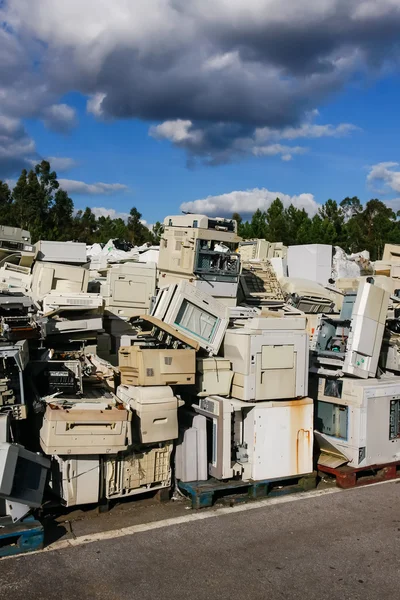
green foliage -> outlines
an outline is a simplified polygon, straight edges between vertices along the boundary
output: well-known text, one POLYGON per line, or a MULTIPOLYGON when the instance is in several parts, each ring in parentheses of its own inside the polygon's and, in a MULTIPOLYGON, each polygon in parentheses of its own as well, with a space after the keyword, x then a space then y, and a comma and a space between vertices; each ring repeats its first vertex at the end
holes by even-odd
POLYGON ((134 207, 133 207, 128 218, 128 222, 127 227, 129 234, 129 238, 132 243, 139 246, 147 242, 151 242, 153 238, 152 234, 146 226, 141 222, 142 214, 134 207))
MULTIPOLYGON (((150 230, 143 224, 141 214, 135 206, 131 209, 127 222, 122 219, 95 215, 89 207, 74 213, 74 204, 68 193, 60 188, 56 173, 52 170, 48 161, 43 161, 30 171, 23 170, 13 189, 5 182, 0 181, 0 224, 24 228, 31 232, 33 243, 39 239, 58 240, 73 240, 89 243, 105 243, 110 239, 118 238, 139 245, 149 242, 158 244, 164 228, 158 220, 150 230)), ((244 221, 240 214, 235 213, 231 216, 238 222, 238 235, 245 239, 261 238, 273 242, 279 241, 287 245, 312 243, 333 244, 341 246, 347 253, 368 249, 373 260, 381 258, 385 242, 400 244, 400 211, 396 213, 378 199, 372 199, 363 206, 357 197, 346 197, 339 203, 329 198, 319 209, 318 213, 310 218, 306 211, 290 205, 287 209, 277 197, 266 210, 257 209, 249 221, 244 221)))
POLYGON ((158 221, 153 225, 152 230, 153 238, 152 242, 155 244, 159 244, 160 242, 161 237, 164 231, 164 225, 158 221))
POLYGON ((56 172, 51 170, 49 161, 43 161, 30 171, 23 170, 12 191, 7 183, 0 180, 0 224, 14 226, 29 230, 31 234, 33 242, 43 239, 64 241, 71 240, 85 242, 89 244, 97 242, 105 243, 110 239, 118 238, 140 245, 146 242, 154 243, 158 241, 163 229, 163 225, 157 221, 151 232, 141 221, 141 215, 136 208, 132 208, 127 224, 122 218, 97 217, 89 207, 74 213, 74 203, 66 191, 60 188, 56 172))
POLYGON ((0 181, 0 215, 1 215, 0 219, 4 219, 12 225, 15 224, 11 222, 12 216, 12 194, 10 189, 7 183, 0 181))
POLYGON ((259 209, 253 214, 251 221, 244 221, 238 214, 240 223, 238 229, 239 235, 245 239, 264 238, 271 242, 280 241, 287 245, 314 243, 338 245, 350 253, 366 249, 370 252, 371 259, 375 260, 381 258, 385 243, 400 243, 400 211, 396 214, 379 199, 371 199, 364 207, 357 197, 347 197, 338 204, 335 200, 330 199, 319 209, 317 214, 310 218, 304 209, 299 209, 291 205, 286 209, 280 200, 276 199, 266 211, 259 209))

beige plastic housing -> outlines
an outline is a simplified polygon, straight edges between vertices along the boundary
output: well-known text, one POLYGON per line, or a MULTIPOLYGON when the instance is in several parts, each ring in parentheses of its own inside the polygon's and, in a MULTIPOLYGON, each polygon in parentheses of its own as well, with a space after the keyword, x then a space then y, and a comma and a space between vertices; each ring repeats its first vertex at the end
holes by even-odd
POLYGON ((163 287, 172 283, 179 283, 182 279, 186 279, 201 290, 231 306, 235 306, 239 278, 240 258, 235 250, 241 238, 237 237, 237 223, 231 219, 211 218, 204 215, 191 215, 166 216, 164 231, 161 238, 158 263, 159 281, 159 287, 163 287), (229 253, 220 247, 221 243, 225 245, 229 244, 229 253))
POLYGON ((249 261, 253 260, 264 261, 267 259, 276 258, 286 258, 288 248, 281 242, 270 243, 264 239, 255 239, 253 240, 247 240, 239 243, 238 251, 241 255, 242 261, 249 261))
POLYGON ((84 243, 52 241, 41 240, 35 243, 35 260, 47 262, 83 264, 87 263, 86 244, 84 243))
POLYGON ((400 398, 400 385, 398 377, 363 380, 347 377, 337 379, 320 378, 319 383, 316 409, 317 413, 316 417, 317 428, 320 433, 316 435, 321 452, 318 462, 325 465, 336 467, 346 462, 352 467, 359 468, 400 461, 400 433, 399 420, 400 398))
POLYGON ((43 422, 40 432, 40 443, 42 450, 47 454, 72 455, 113 454, 127 449, 132 442, 131 431, 131 414, 129 410, 104 403, 77 402, 68 408, 51 404, 47 405, 43 422))
POLYGON ((128 454, 120 454, 116 456, 105 457, 105 494, 108 499, 127 497, 143 493, 151 489, 152 490, 162 489, 171 485, 171 455, 173 447, 173 443, 165 443, 161 447, 151 448, 146 448, 142 447, 134 450, 128 454))
POLYGON ((230 360, 219 357, 213 357, 209 358, 198 358, 196 362, 197 366, 196 383, 196 388, 197 396, 204 397, 210 395, 229 396, 231 389, 233 373, 230 360))
POLYGON ((306 328, 305 318, 288 318, 258 318, 250 319, 248 325, 242 328, 228 329, 225 336, 223 348, 224 357, 231 361, 234 373, 231 396, 246 401, 275 400, 307 396, 308 386, 309 343, 306 328))
POLYGON ((384 289, 371 284, 365 280, 360 283, 352 313, 351 325, 347 343, 345 360, 343 366, 343 372, 353 376, 362 378, 375 377, 382 344, 390 294, 384 289))
POLYGON ((51 468, 49 485, 54 495, 59 497, 63 505, 68 507, 96 503, 99 501, 100 478, 100 463, 98 455, 60 456, 56 455, 51 457, 51 468))
POLYGON ((82 267, 53 263, 42 262, 38 261, 34 265, 32 273, 32 295, 35 300, 41 300, 53 290, 62 293, 81 293, 87 291, 89 276, 89 271, 82 267))
POLYGON ((200 397, 198 406, 193 404, 194 411, 212 421, 212 426, 207 430, 208 444, 211 449, 209 468, 210 476, 220 480, 236 477, 245 480, 282 479, 312 472, 313 468, 313 400, 309 398, 251 403, 232 398, 224 398, 217 396, 200 397))
POLYGON ((382 260, 382 262, 393 262, 400 263, 400 245, 396 244, 385 244, 384 249, 382 260))
POLYGON ((142 348, 138 346, 124 346, 119 348, 119 364, 122 383, 129 383, 129 385, 148 386, 171 385, 191 385, 195 382, 196 359, 196 354, 194 349, 164 349, 142 348))
POLYGON ((147 313, 151 305, 152 299, 156 291, 156 263, 136 263, 132 262, 113 266, 107 270, 105 282, 101 286, 101 293, 104 297, 105 311, 122 318, 130 318, 134 316, 147 313))
POLYGON ((124 385, 120 385, 117 389, 117 395, 134 413, 132 425, 134 440, 143 444, 161 442, 178 438, 178 408, 182 402, 175 397, 172 389, 168 386, 140 387, 124 385))
POLYGON ((175 329, 194 340, 210 354, 217 354, 221 345, 224 335, 229 323, 228 308, 211 296, 202 292, 185 280, 178 284, 173 284, 160 289, 158 293, 152 315, 170 325, 175 329))

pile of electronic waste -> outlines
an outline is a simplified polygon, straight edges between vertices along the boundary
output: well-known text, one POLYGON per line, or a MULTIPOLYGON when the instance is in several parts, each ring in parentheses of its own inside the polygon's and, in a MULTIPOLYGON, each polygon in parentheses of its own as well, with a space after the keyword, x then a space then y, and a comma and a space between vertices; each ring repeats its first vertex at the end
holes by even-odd
POLYGON ((400 246, 387 246, 382 260, 373 267, 366 256, 348 259, 330 246, 285 246, 260 240, 241 242, 234 220, 192 214, 166 217, 157 262, 140 261, 140 252, 91 250, 91 261, 84 243, 41 241, 32 246, 29 233, 15 228, 0 227, 0 524, 18 522, 49 498, 65 506, 93 504, 171 487, 175 481, 230 480, 255 481, 298 477, 314 472, 314 433, 319 445, 319 464, 360 466, 400 461, 400 306, 397 291, 400 285, 400 246))

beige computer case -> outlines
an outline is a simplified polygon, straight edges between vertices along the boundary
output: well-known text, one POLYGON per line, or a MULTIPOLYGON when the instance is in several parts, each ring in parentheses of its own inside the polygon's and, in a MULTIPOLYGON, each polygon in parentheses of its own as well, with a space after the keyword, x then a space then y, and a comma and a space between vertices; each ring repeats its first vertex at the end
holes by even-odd
POLYGON ((290 399, 307 396, 308 387, 309 342, 306 326, 305 317, 287 318, 257 318, 249 319, 247 326, 228 329, 225 336, 223 348, 224 357, 231 361, 234 374, 231 395, 235 398, 246 401, 290 399))
POLYGON ((112 406, 104 403, 86 402, 77 402, 67 408, 54 404, 48 404, 46 410, 40 434, 40 442, 42 450, 47 454, 71 455, 112 454, 126 450, 132 442, 131 429, 131 412, 121 406, 112 406))
POLYGON ((107 456, 105 460, 105 494, 108 499, 127 497, 171 486, 171 455, 173 447, 173 443, 164 443, 158 447, 152 448, 141 447, 140 449, 135 449, 129 453, 123 453, 116 456, 107 456))
POLYGON ((117 389, 117 394, 124 404, 133 411, 133 420, 132 425, 134 442, 138 442, 143 444, 163 442, 178 438, 178 407, 183 404, 174 394, 172 388, 168 386, 159 386, 141 387, 126 385, 120 385, 117 389))
MULTIPOLYGON (((238 244, 241 238, 238 237, 236 223, 233 231, 224 230, 224 220, 220 219, 221 223, 221 227, 217 228, 209 228, 209 218, 203 215, 187 215, 176 217, 166 217, 164 221, 164 231, 160 243, 160 251, 158 265, 159 273, 178 273, 188 277, 193 276, 193 273, 197 240, 214 241, 233 244, 238 244), (194 220, 198 221, 198 227, 191 226, 194 220)), ((170 282, 165 281, 164 285, 170 282)))
POLYGON ((185 215, 174 217, 167 217, 164 222, 165 227, 161 238, 158 264, 159 280, 159 288, 186 279, 203 292, 221 300, 227 305, 235 306, 240 270, 240 256, 235 251, 241 238, 237 237, 237 225, 235 221, 217 218, 211 219, 203 215, 185 215), (220 243, 229 245, 229 251, 220 247, 220 243))
POLYGON ((82 267, 74 266, 63 264, 41 262, 39 261, 34 264, 32 275, 32 295, 35 300, 39 300, 43 298, 53 290, 62 293, 81 293, 87 291, 89 276, 89 271, 82 267))
POLYGON ((382 258, 382 262, 393 262, 400 263, 400 245, 396 244, 385 244, 382 258))
POLYGON ((125 346, 119 348, 119 366, 121 374, 121 383, 132 385, 146 386, 163 385, 189 385, 194 384, 196 367, 196 354, 194 349, 164 349, 142 348, 138 346, 125 346))
POLYGON ((197 396, 202 397, 211 395, 226 396, 230 395, 233 373, 230 360, 219 357, 212 357, 210 358, 198 358, 196 362, 197 369, 196 380, 196 388, 197 396))
POLYGON ((106 313, 112 314, 122 318, 128 318, 149 312, 152 300, 156 290, 156 267, 155 263, 139 263, 132 262, 116 265, 114 265, 106 271, 106 279, 101 286, 101 293, 104 297, 105 309, 106 313))

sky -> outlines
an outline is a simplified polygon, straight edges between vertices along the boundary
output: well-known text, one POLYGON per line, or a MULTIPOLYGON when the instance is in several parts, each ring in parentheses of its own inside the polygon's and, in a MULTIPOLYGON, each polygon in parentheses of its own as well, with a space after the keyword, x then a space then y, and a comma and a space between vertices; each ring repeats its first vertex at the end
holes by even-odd
POLYGON ((223 216, 238 212, 248 218, 258 207, 265 210, 278 195, 286 206, 292 203, 313 215, 328 197, 340 201, 347 196, 358 196, 364 203, 376 196, 398 211, 400 207, 399 101, 400 97, 400 0, 179 0, 0 0, 0 179, 13 183, 20 173, 45 157, 56 171, 62 187, 68 191, 77 209, 90 206, 97 215, 125 216, 134 205, 149 225, 181 210, 223 216))

